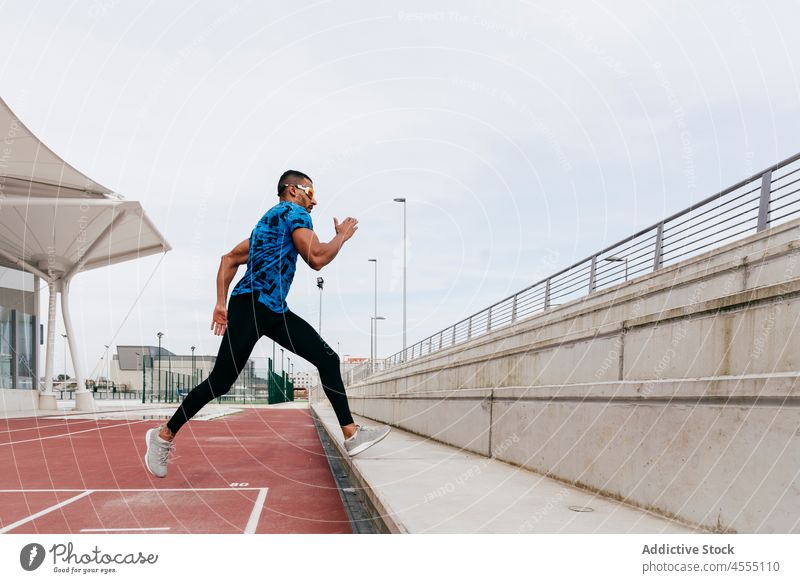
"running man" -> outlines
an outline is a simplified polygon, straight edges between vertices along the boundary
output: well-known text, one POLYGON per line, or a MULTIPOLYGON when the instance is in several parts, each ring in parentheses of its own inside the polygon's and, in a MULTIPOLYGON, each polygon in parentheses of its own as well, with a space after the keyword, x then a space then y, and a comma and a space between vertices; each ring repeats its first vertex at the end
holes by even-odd
POLYGON ((222 257, 216 280, 217 296, 211 327, 214 334, 223 336, 214 367, 207 379, 190 391, 170 420, 164 426, 152 428, 146 434, 147 450, 145 461, 148 470, 157 477, 166 477, 168 457, 173 448, 173 440, 181 428, 210 401, 227 393, 245 366, 257 341, 264 335, 310 362, 318 369, 323 389, 334 410, 343 433, 345 448, 352 457, 386 437, 390 430, 389 426, 365 427, 355 424, 351 415, 339 367, 339 357, 307 322, 289 310, 285 301, 294 276, 298 253, 312 269, 319 270, 333 261, 346 241, 354 235, 358 221, 348 216, 341 224, 334 218, 335 236, 327 243, 320 242, 313 230, 310 212, 316 204, 311 178, 300 171, 288 170, 280 178, 277 189, 280 201, 265 213, 246 240, 222 257), (229 286, 240 265, 247 263, 246 274, 236 285, 226 306, 229 286))

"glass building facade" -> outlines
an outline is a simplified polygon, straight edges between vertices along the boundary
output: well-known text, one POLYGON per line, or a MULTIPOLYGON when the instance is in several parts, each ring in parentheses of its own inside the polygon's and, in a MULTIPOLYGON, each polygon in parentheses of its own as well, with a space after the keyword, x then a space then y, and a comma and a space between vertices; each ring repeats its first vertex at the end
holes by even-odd
POLYGON ((38 370, 37 350, 39 338, 37 327, 38 308, 37 304, 38 296, 35 290, 39 280, 31 274, 16 269, 0 266, 0 389, 33 389, 38 388, 37 376, 38 370))

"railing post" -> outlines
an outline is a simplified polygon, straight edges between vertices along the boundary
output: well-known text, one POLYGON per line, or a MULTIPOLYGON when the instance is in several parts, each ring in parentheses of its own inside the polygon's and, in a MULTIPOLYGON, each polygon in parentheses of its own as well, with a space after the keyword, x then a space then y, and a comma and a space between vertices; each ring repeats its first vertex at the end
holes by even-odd
POLYGON ((452 338, 452 342, 451 346, 454 346, 456 343, 456 330, 457 324, 453 326, 452 338))
POLYGON ((487 333, 491 331, 492 315, 492 307, 491 305, 488 309, 487 325, 486 329, 487 333))
POLYGON ((512 302, 511 323, 515 323, 517 316, 517 307, 518 293, 513 296, 512 302))
POLYGON ((664 223, 660 222, 657 227, 655 247, 654 254, 654 259, 653 270, 655 271, 661 268, 663 260, 662 261, 663 244, 662 246, 664 223))
POLYGON ((770 208, 771 180, 772 170, 763 173, 762 179, 757 227, 757 231, 761 231, 766 229, 768 224, 770 208))
POLYGON ((545 310, 549 308, 550 306, 551 284, 551 280, 549 277, 546 281, 544 307, 545 310))
POLYGON ((595 292, 596 278, 596 263, 597 255, 591 257, 591 262, 589 282, 589 293, 595 292))
POLYGON ((472 316, 470 316, 468 320, 467 340, 471 339, 472 325, 472 316))

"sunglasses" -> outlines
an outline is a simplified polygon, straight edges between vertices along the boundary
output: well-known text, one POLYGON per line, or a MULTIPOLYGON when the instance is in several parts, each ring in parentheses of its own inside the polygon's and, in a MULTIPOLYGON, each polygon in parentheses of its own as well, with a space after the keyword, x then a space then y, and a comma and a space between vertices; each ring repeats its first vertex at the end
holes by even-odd
POLYGON ((284 184, 280 186, 283 188, 293 186, 303 191, 309 199, 314 199, 314 191, 313 186, 309 186, 296 184, 284 184))

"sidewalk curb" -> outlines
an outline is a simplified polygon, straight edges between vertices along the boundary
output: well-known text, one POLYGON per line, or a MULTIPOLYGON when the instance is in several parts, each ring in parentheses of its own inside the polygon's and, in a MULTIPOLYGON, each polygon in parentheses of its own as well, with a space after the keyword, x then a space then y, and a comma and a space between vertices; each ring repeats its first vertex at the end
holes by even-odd
POLYGON ((340 435, 333 435, 316 410, 316 404, 310 407, 312 416, 317 420, 326 433, 330 441, 333 445, 342 464, 348 468, 352 480, 362 492, 365 499, 371 507, 374 520, 385 526, 385 532, 393 534, 408 534, 407 528, 400 522, 387 504, 382 500, 378 491, 374 490, 355 464, 356 459, 350 457, 346 452, 340 435))

